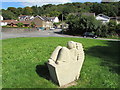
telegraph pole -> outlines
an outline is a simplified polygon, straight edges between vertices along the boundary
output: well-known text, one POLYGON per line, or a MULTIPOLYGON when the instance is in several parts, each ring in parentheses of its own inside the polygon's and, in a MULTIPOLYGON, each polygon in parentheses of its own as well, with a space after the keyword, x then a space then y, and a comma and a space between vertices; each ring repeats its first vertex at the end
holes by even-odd
POLYGON ((63 33, 63 13, 62 15, 62 35, 63 33))

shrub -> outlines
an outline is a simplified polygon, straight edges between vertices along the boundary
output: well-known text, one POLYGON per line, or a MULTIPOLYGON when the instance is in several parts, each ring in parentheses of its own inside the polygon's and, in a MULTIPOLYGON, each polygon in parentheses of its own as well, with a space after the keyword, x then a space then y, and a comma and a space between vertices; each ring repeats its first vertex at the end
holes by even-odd
POLYGON ((79 16, 70 15, 69 17, 68 15, 67 22, 69 24, 69 28, 68 32, 74 34, 82 35, 84 32, 95 32, 100 28, 101 28, 102 25, 100 21, 97 20, 93 17, 85 16, 81 16, 77 17, 79 16))
POLYGON ((31 22, 31 27, 35 27, 35 23, 33 22, 31 22))
POLYGON ((23 23, 17 23, 18 28, 19 27, 23 27, 23 23))

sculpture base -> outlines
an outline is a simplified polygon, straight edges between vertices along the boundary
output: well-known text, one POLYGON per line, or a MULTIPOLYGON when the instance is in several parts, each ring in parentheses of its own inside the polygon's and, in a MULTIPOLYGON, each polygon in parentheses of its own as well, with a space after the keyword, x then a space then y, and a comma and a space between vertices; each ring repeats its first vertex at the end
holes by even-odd
POLYGON ((77 82, 75 81, 72 82, 67 84, 63 86, 58 87, 60 88, 68 88, 68 87, 77 85, 77 82))
POLYGON ((54 82, 60 86, 63 86, 68 84, 78 79, 80 74, 80 72, 82 65, 83 61, 75 61, 71 63, 69 62, 65 63, 64 61, 64 63, 60 62, 63 64, 57 64, 47 63, 51 78, 53 81, 54 82))

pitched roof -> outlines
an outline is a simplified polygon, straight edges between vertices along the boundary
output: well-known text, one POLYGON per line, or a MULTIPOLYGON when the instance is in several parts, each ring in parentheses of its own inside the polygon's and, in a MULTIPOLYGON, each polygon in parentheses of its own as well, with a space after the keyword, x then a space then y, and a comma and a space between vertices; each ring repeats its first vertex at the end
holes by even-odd
POLYGON ((22 19, 26 20, 24 19, 28 20, 32 19, 33 18, 30 18, 34 16, 26 15, 21 15, 17 18, 22 19))
POLYGON ((40 16, 37 15, 35 18, 37 18, 37 17, 44 21, 51 21, 48 17, 40 16))
POLYGON ((21 23, 25 24, 29 24, 33 21, 29 20, 27 21, 17 21, 11 22, 14 24, 21 23))
POLYGON ((103 14, 100 14, 96 15, 104 18, 110 19, 110 17, 103 14))
POLYGON ((52 21, 57 17, 46 17, 51 21, 52 21))
POLYGON ((0 22, 7 22, 9 24, 18 20, 3 20, 0 22))

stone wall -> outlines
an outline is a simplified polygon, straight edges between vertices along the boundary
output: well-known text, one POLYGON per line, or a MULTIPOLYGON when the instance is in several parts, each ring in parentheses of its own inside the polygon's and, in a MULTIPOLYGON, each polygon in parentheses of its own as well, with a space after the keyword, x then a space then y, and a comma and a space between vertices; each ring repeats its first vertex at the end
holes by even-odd
POLYGON ((18 33, 31 32, 37 31, 37 29, 35 28, 2 28, 1 31, 2 32, 14 33, 18 33))

